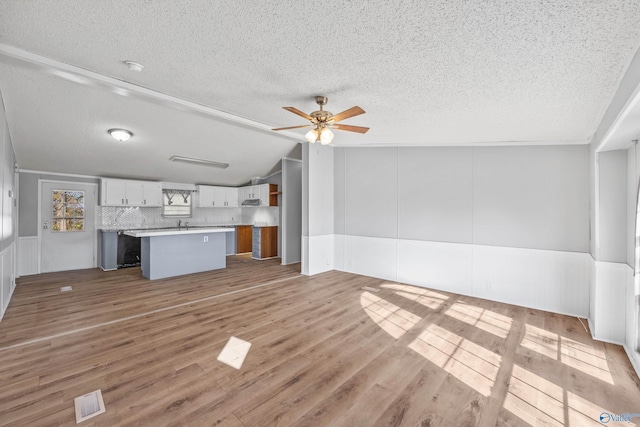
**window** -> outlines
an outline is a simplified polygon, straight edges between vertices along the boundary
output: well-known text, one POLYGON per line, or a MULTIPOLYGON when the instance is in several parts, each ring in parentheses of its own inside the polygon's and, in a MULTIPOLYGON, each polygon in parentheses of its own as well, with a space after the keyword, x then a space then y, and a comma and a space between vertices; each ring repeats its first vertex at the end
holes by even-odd
POLYGON ((165 217, 191 217, 191 209, 192 195, 191 191, 185 190, 163 190, 163 211, 162 215, 165 217))
POLYGON ((70 190, 53 190, 52 194, 53 216, 53 221, 52 232, 67 232, 84 231, 84 215, 85 211, 84 200, 84 191, 70 190))

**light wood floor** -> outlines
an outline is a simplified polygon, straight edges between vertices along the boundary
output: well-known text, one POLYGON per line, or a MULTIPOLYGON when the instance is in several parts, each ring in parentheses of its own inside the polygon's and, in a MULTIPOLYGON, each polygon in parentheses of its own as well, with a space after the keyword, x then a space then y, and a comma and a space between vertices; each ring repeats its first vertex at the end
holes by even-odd
POLYGON ((579 319, 334 271, 309 278, 298 274, 299 266, 279 266, 279 260, 256 261, 241 256, 228 258, 228 269, 150 282, 136 268, 109 272, 88 270, 22 277, 0 327, 0 425, 46 426, 75 425, 73 397, 101 388, 107 412, 85 422, 83 426, 170 425, 199 426, 426 426, 505 425, 598 426, 600 413, 640 413, 640 382, 621 347, 591 340, 579 319), (231 335, 253 343, 243 367, 239 371, 215 360, 231 335), (73 285, 73 292, 60 293, 60 286, 73 285), (379 292, 363 291, 362 286, 377 288, 379 292))

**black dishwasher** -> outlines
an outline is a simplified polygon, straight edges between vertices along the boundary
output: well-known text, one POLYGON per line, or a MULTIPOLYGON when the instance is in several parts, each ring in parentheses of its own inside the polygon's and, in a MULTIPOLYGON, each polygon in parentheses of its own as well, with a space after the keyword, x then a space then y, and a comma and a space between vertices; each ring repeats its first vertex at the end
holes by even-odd
POLYGON ((118 235, 117 264, 118 268, 122 268, 140 266, 140 238, 129 236, 120 231, 118 235))

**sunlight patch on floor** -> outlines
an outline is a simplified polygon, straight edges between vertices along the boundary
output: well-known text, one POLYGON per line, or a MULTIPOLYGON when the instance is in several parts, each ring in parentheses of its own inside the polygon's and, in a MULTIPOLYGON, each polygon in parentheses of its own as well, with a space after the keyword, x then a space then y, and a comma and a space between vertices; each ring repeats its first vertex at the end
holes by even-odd
POLYGON ((230 366, 236 369, 240 369, 248 353, 252 343, 232 336, 228 341, 217 358, 217 360, 230 366))
MULTIPOLYGON (((569 426, 602 426, 603 424, 616 426, 621 425, 632 427, 633 426, 637 426, 637 424, 633 422, 633 419, 628 422, 610 422, 603 418, 603 423, 599 422, 601 414, 610 414, 611 412, 597 405, 592 402, 577 395, 571 392, 567 392, 569 426)), ((640 412, 640 411, 634 411, 630 408, 631 412, 640 412)))
POLYGON ((607 361, 602 352, 593 347, 565 337, 560 337, 561 341, 561 361, 565 364, 608 383, 613 385, 614 381, 610 372, 607 361))
POLYGON ((511 318, 477 306, 459 301, 457 301, 444 313, 449 316, 502 338, 506 338, 513 322, 511 318))
POLYGON ((455 334, 437 325, 431 324, 408 346, 410 348, 472 388, 485 396, 489 396, 497 376, 501 361, 501 356, 455 334))
POLYGON ((393 337, 397 339, 403 335, 420 321, 420 317, 404 309, 369 292, 364 291, 361 295, 360 304, 372 320, 393 337))
POLYGON ((514 365, 503 407, 526 422, 532 425, 564 426, 565 415, 563 389, 559 386, 517 365, 514 365))
POLYGON ((417 287, 394 283, 384 283, 381 287, 392 290, 398 295, 432 309, 437 310, 450 296, 430 290, 417 287))
POLYGON ((525 328, 525 334, 521 342, 522 346, 557 361, 560 353, 560 361, 566 365, 610 384, 614 384, 612 376, 610 372, 606 358, 603 352, 595 347, 548 331, 526 323, 525 328))
POLYGON ((558 335, 553 333, 529 324, 525 324, 525 334, 521 342, 522 346, 554 360, 558 360, 558 335))

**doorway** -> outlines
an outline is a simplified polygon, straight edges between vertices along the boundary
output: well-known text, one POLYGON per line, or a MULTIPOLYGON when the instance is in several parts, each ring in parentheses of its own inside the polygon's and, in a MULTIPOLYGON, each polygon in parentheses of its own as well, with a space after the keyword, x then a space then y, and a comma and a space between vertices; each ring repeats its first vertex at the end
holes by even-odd
POLYGON ((39 205, 38 218, 39 228, 38 232, 39 250, 39 268, 41 273, 91 268, 96 267, 96 233, 95 224, 97 184, 44 180, 39 180, 39 205))

